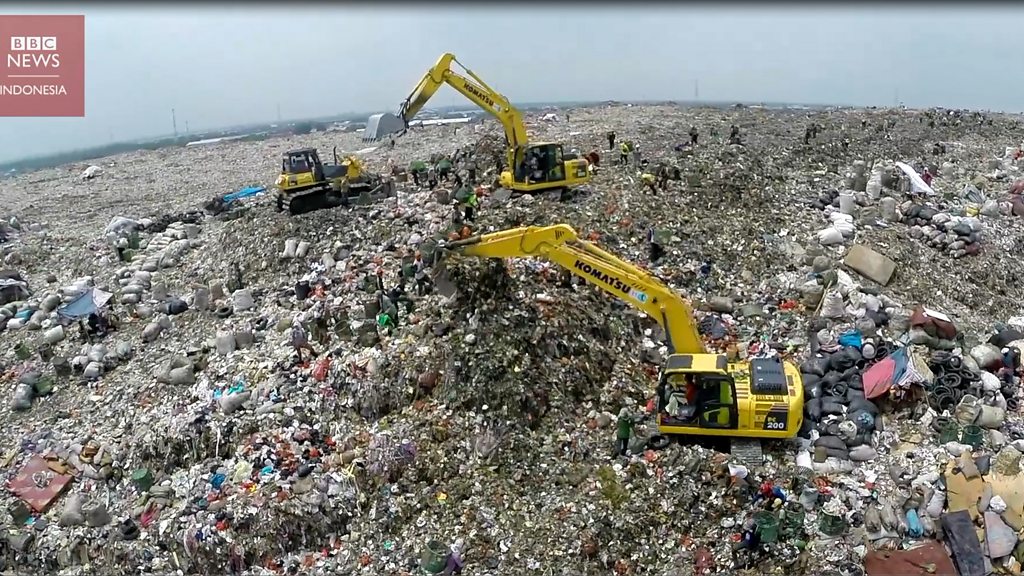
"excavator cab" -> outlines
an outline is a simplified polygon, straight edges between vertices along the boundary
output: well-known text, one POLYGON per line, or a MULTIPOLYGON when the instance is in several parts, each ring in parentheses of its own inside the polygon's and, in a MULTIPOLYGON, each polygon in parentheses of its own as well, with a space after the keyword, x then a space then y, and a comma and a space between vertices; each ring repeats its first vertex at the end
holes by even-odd
POLYGON ((537 143, 519 147, 516 155, 517 161, 514 171, 502 173, 502 186, 510 189, 526 191, 538 191, 576 185, 587 181, 590 177, 588 161, 580 158, 567 158, 561 143, 537 143))
POLYGON ((739 424, 739 417, 735 382, 727 371, 728 365, 725 355, 707 354, 673 354, 668 359, 659 381, 657 399, 659 429, 664 433, 693 434, 693 428, 727 430, 735 430, 739 424))

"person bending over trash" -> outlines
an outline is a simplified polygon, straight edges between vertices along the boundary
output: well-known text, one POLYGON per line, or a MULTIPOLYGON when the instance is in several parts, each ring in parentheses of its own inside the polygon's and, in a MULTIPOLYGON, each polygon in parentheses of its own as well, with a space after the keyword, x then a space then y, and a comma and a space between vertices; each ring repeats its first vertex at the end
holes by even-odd
POLYGON ((300 363, 306 363, 303 354, 303 350, 308 350, 314 359, 318 354, 309 342, 308 334, 302 325, 300 317, 296 316, 293 322, 291 332, 291 344, 297 353, 300 363))
POLYGON ((450 548, 450 552, 446 558, 445 567, 442 573, 445 576, 457 575, 462 573, 464 565, 464 561, 462 557, 465 549, 465 542, 462 538, 458 538, 450 548))
POLYGON ((464 209, 464 216, 465 221, 474 222, 474 210, 478 203, 476 192, 472 185, 468 184, 460 188, 456 194, 456 200, 464 209))
POLYGON ((657 187, 657 177, 649 171, 645 171, 641 176, 641 179, 643 187, 650 191, 651 194, 657 195, 658 192, 657 187))

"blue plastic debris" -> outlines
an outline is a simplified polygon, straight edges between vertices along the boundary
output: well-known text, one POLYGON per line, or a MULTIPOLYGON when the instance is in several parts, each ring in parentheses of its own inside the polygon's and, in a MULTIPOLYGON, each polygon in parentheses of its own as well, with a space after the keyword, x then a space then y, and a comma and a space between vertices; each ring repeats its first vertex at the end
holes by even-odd
POLYGON ((860 349, 863 345, 861 332, 855 330, 854 331, 850 331, 843 334, 838 338, 838 343, 842 346, 848 346, 860 349))
POLYGON ((255 195, 265 191, 265 187, 259 186, 251 186, 242 189, 236 192, 224 195, 223 199, 225 203, 230 203, 237 200, 255 195))

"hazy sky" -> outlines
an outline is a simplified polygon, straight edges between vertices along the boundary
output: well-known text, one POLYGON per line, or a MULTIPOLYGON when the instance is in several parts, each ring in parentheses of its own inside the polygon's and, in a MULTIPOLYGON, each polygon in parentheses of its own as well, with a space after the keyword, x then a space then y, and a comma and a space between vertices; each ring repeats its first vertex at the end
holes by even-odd
MULTIPOLYGON (((0 119, 0 160, 171 133, 171 108, 176 108, 179 132, 188 120, 192 131, 276 118, 278 104, 285 119, 367 110, 393 110, 442 52, 449 51, 514 102, 623 99, 691 99, 698 79, 700 99, 891 105, 896 97, 910 107, 934 105, 1019 111, 1024 87, 1017 38, 1024 22, 1024 7, 975 5, 972 9, 920 4, 897 8, 873 3, 861 9, 738 5, 727 8, 624 4, 616 8, 571 4, 564 7, 441 5, 425 9, 407 5, 301 5, 278 9, 265 4, 207 7, 198 3, 146 7, 44 4, 0 4, 0 13, 86 14, 86 118, 0 119)), ((462 97, 445 87, 431 103, 445 105, 463 102, 462 97)))

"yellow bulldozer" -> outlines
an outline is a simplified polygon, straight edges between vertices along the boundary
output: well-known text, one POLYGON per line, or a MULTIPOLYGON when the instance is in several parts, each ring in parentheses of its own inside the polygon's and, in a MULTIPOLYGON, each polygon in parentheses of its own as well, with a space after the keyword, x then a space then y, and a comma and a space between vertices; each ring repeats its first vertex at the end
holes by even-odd
POLYGON ((390 195, 394 193, 394 181, 390 178, 366 172, 361 161, 352 155, 339 159, 337 149, 333 150, 334 164, 324 164, 315 148, 302 148, 285 152, 282 157, 281 171, 276 181, 276 206, 279 211, 287 210, 294 215, 325 208, 348 205, 352 198, 377 194, 390 195))

